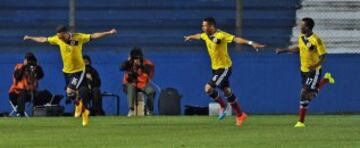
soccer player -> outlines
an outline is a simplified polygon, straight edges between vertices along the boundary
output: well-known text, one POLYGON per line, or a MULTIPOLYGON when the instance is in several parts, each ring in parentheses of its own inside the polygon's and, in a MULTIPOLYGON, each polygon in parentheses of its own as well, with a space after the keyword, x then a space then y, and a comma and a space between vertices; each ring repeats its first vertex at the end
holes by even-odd
POLYGON ((56 35, 48 37, 37 37, 25 35, 23 40, 31 40, 40 43, 48 43, 52 45, 56 45, 59 47, 63 63, 63 71, 66 83, 66 93, 69 100, 75 100, 75 111, 74 116, 79 118, 82 114, 82 125, 84 126, 88 125, 90 112, 87 104, 89 99, 89 91, 84 81, 85 65, 82 54, 83 44, 93 40, 99 39, 104 37, 110 35, 117 33, 117 29, 112 29, 109 31, 97 33, 90 34, 78 33, 70 33, 68 27, 63 26, 59 26, 56 31, 56 35))
POLYGON ((229 56, 227 47, 229 43, 234 42, 238 44, 246 44, 252 47, 257 50, 264 47, 263 45, 232 35, 221 30, 216 28, 216 20, 212 17, 207 17, 202 22, 202 27, 203 33, 194 34, 194 35, 185 36, 185 41, 198 40, 202 39, 205 43, 211 60, 211 65, 213 77, 205 86, 205 92, 215 101, 220 104, 221 108, 219 114, 219 119, 222 120, 225 116, 226 104, 216 89, 217 88, 221 89, 224 93, 224 95, 230 103, 232 107, 236 114, 236 123, 240 128, 247 117, 246 113, 242 111, 235 95, 232 91, 230 87, 229 78, 232 72, 232 61, 229 56))
POLYGON ((304 121, 308 106, 312 99, 317 96, 318 92, 324 85, 328 83, 332 84, 335 82, 333 78, 330 73, 325 73, 324 77, 320 80, 322 65, 324 63, 327 51, 325 45, 321 39, 312 31, 315 24, 312 18, 303 18, 299 25, 300 25, 301 33, 298 38, 298 45, 288 48, 277 48, 276 51, 278 54, 287 52, 298 53, 300 54, 301 72, 302 82, 303 88, 302 86, 300 97, 300 101, 299 120, 294 127, 305 127, 304 121))

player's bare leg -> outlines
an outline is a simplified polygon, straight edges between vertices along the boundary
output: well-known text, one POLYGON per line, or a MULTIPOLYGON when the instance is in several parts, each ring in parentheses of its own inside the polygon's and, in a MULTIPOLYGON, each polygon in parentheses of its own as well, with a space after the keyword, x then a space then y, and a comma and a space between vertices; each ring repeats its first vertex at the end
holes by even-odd
POLYGON ((223 120, 224 119, 226 115, 225 112, 226 108, 226 104, 224 100, 222 99, 217 90, 210 85, 208 84, 206 84, 205 87, 205 91, 208 95, 209 96, 216 102, 219 103, 220 107, 219 116, 219 120, 223 120))
POLYGON ((70 89, 72 88, 67 87, 66 90, 67 96, 69 99, 70 100, 74 100, 75 109, 74 116, 76 118, 80 117, 82 113, 83 104, 81 100, 78 98, 78 94, 77 94, 76 90, 70 89))
POLYGON ((305 127, 305 117, 307 112, 308 106, 311 101, 323 87, 324 86, 327 84, 334 84, 335 82, 335 81, 331 74, 327 72, 322 79, 321 79, 317 88, 318 92, 307 90, 309 89, 304 88, 301 90, 300 99, 299 119, 300 120, 296 123, 295 127, 305 127))
POLYGON ((327 72, 328 73, 325 73, 324 77, 320 80, 318 88, 318 91, 320 91, 323 87, 324 86, 327 84, 334 84, 335 82, 335 81, 331 73, 327 72))
POLYGON ((299 115, 299 119, 295 126, 293 127, 305 127, 305 117, 307 112, 308 106, 313 98, 316 97, 317 93, 318 92, 307 90, 309 89, 303 88, 302 88, 300 96, 300 104, 299 115))
POLYGON ((230 87, 227 87, 223 89, 224 94, 227 99, 227 100, 231 105, 232 108, 236 114, 236 126, 237 124, 240 128, 241 127, 243 123, 247 118, 247 117, 246 113, 242 111, 239 103, 237 98, 233 92, 232 91, 230 87))

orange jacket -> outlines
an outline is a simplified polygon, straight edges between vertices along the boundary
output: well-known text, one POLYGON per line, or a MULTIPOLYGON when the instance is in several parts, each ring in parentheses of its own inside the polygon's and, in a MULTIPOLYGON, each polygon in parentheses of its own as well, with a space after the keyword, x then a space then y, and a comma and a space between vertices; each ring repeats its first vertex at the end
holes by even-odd
MULTIPOLYGON (((37 86, 37 82, 36 78, 33 80, 32 81, 29 75, 24 73, 22 76, 21 80, 16 81, 14 74, 13 77, 13 83, 10 88, 9 91, 9 93, 14 93, 19 94, 20 90, 26 90, 31 91, 35 90, 37 86)), ((16 64, 15 69, 15 71, 18 70, 22 69, 24 65, 22 64, 16 64)))
MULTIPOLYGON (((148 84, 153 77, 154 73, 154 65, 151 61, 144 59, 143 64, 149 68, 149 72, 147 73, 140 69, 137 72, 138 75, 136 83, 136 88, 142 89, 143 88, 148 84)), ((129 76, 128 71, 125 71, 124 78, 123 77, 123 82, 124 84, 128 84, 129 83, 128 80, 129 76)))

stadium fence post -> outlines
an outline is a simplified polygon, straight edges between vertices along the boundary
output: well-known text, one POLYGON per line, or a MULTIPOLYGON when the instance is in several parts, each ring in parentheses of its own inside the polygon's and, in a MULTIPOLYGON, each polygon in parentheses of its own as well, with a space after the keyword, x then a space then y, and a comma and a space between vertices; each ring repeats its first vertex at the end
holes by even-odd
MULTIPOLYGON (((235 29, 236 33, 236 36, 241 36, 242 32, 241 31, 243 15, 242 17, 243 10, 243 7, 242 0, 236 0, 236 31, 235 29)), ((235 50, 240 50, 240 45, 236 44, 235 48, 237 49, 235 50)))

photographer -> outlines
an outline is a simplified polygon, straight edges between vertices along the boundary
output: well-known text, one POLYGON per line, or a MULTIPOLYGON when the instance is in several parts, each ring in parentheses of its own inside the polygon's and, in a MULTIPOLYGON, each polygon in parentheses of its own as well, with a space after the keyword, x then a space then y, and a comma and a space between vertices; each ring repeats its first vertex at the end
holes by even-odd
POLYGON ((91 110, 92 115, 97 115, 95 116, 101 115, 105 115, 105 114, 102 107, 102 103, 101 88, 100 90, 101 84, 101 80, 99 75, 96 69, 91 66, 91 60, 89 56, 88 55, 84 55, 83 57, 85 65, 86 65, 85 71, 85 75, 87 87, 91 90, 91 97, 90 101, 92 101, 92 105, 91 110))
MULTIPOLYGON (((43 69, 37 64, 37 60, 33 53, 28 52, 30 53, 26 53, 25 58, 23 63, 16 64, 14 73, 13 74, 13 83, 9 91, 9 96, 10 100, 17 108, 17 116, 24 116, 25 103, 29 101, 33 101, 33 106, 37 106, 46 104, 51 102, 52 95, 49 91, 45 90, 41 91, 37 91, 38 81, 44 77, 43 69)), ((56 96, 52 102, 55 104, 58 104, 62 96, 56 96)))
POLYGON ((146 104, 146 109, 147 115, 152 115, 153 109, 153 103, 155 95, 155 91, 154 89, 149 83, 152 78, 154 74, 154 66, 150 60, 144 59, 144 57, 141 49, 139 48, 135 48, 131 50, 129 59, 123 62, 120 67, 120 70, 125 72, 123 81, 124 85, 124 89, 125 93, 127 93, 128 100, 129 110, 128 116, 133 116, 134 114, 134 102, 136 95, 137 97, 136 93, 139 91, 143 92, 147 99, 146 104))

